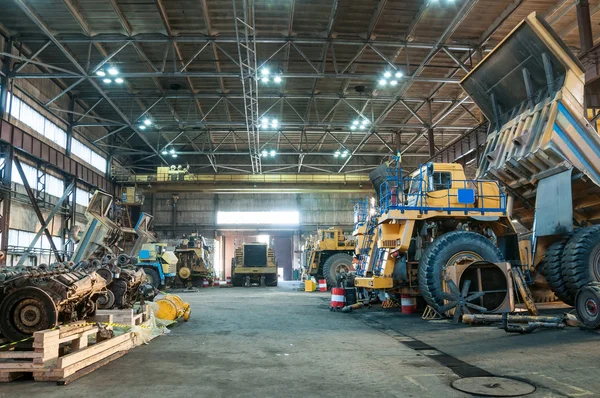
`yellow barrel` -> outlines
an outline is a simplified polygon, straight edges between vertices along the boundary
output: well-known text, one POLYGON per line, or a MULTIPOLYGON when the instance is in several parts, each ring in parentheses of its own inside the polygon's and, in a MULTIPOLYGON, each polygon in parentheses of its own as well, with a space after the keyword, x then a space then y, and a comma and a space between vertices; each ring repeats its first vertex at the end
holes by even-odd
POLYGON ((156 301, 158 305, 158 311, 155 316, 160 319, 169 320, 176 320, 188 312, 187 318, 189 318, 189 312, 191 312, 189 304, 184 302, 179 296, 175 295, 166 295, 166 296, 156 301))

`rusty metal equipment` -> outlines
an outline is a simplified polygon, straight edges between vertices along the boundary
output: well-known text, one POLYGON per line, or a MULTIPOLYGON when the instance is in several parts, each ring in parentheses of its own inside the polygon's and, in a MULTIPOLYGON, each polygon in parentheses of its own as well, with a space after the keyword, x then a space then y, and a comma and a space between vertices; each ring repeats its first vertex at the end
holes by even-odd
POLYGON ((71 271, 66 265, 61 264, 55 269, 40 269, 15 271, 7 270, 0 272, 0 335, 12 341, 17 341, 29 337, 35 332, 55 327, 60 323, 78 321, 95 312, 98 300, 106 294, 106 280, 96 273, 92 272, 71 271))

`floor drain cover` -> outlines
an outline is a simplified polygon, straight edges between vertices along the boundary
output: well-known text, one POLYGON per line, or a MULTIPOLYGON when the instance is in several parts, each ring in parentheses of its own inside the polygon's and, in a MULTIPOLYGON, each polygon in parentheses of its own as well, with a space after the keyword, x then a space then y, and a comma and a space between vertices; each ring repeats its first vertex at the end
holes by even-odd
POLYGON ((529 383, 513 379, 501 377, 470 377, 458 379, 452 383, 452 387, 460 391, 474 395, 494 397, 514 397, 521 396, 533 393, 536 389, 536 387, 529 383))

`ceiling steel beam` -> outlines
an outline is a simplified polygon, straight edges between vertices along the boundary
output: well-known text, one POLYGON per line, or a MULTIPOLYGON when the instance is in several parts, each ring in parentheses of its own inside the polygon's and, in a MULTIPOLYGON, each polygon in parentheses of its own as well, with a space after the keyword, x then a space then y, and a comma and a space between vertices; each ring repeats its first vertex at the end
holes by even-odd
POLYGON ((51 30, 46 25, 29 7, 23 0, 15 0, 16 4, 39 29, 53 42, 60 52, 64 54, 67 59, 74 65, 81 74, 87 78, 90 83, 105 99, 118 114, 141 139, 149 147, 167 164, 166 160, 162 157, 150 143, 144 135, 140 133, 136 126, 134 126, 128 118, 112 100, 108 96, 96 82, 96 81, 88 76, 85 70, 73 56, 54 36, 51 30))

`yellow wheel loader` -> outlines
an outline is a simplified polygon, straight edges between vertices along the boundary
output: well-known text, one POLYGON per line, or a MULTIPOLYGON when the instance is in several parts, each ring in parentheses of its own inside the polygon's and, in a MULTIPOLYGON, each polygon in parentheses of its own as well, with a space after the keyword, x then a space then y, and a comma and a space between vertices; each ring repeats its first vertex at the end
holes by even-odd
POLYGON ((337 286, 337 276, 340 272, 349 273, 353 267, 353 260, 352 256, 355 248, 355 242, 346 238, 341 228, 332 227, 325 230, 318 230, 316 237, 313 237, 306 242, 305 248, 302 254, 305 274, 320 279, 325 278, 329 287, 333 287, 337 286))

